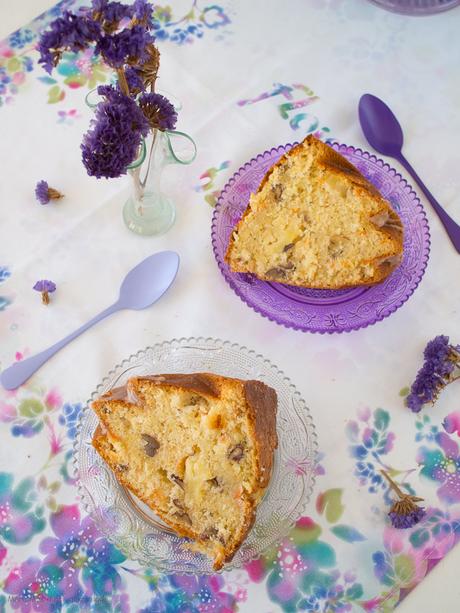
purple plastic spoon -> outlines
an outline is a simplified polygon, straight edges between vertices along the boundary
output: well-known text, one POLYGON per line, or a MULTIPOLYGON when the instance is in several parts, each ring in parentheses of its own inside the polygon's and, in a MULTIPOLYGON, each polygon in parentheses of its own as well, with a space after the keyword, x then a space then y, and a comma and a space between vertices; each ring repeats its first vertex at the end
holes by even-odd
POLYGON ((141 262, 128 273, 122 283, 120 289, 119 297, 117 301, 74 332, 47 349, 31 357, 15 363, 0 374, 0 381, 4 388, 8 390, 16 389, 26 381, 49 359, 62 348, 96 323, 117 311, 126 309, 137 310, 145 309, 157 301, 169 288, 175 279, 179 265, 179 255, 172 251, 163 251, 148 257, 141 262))
POLYGON ((388 106, 376 96, 369 94, 364 94, 359 101, 359 119, 364 135, 372 147, 381 154, 395 158, 409 173, 417 183, 437 214, 457 252, 460 253, 460 227, 445 211, 433 196, 402 153, 403 135, 402 129, 396 117, 388 106))

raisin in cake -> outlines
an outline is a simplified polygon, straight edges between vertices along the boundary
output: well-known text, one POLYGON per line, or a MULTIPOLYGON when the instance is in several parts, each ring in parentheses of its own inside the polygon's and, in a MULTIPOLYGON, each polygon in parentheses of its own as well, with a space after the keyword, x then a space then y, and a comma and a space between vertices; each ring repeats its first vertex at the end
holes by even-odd
POLYGON ((256 194, 252 194, 246 211, 232 234, 226 255, 226 260, 234 272, 252 273, 264 280, 317 289, 338 289, 351 286, 373 284, 384 280, 400 263, 403 251, 403 229, 399 217, 377 190, 354 166, 332 148, 310 135, 300 144, 290 150, 266 174, 256 194))
POLYGON ((204 373, 198 374, 172 374, 131 378, 125 387, 115 389, 91 403, 101 422, 93 438, 93 446, 112 469, 118 481, 142 500, 176 532, 195 541, 193 547, 213 558, 216 571, 232 558, 253 524, 257 505, 270 481, 274 450, 277 446, 276 421, 277 397, 273 389, 258 381, 245 381, 204 373))

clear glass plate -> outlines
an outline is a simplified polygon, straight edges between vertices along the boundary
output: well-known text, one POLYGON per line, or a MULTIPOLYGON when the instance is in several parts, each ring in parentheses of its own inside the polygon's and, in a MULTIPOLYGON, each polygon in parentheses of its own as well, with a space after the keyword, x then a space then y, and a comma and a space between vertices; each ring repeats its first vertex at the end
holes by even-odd
POLYGON ((308 408, 297 390, 284 373, 262 356, 237 344, 210 338, 185 338, 157 344, 138 352, 115 367, 96 389, 82 412, 74 449, 74 458, 79 478, 79 488, 84 507, 93 518, 103 534, 129 557, 147 566, 154 566, 165 572, 205 574, 213 572, 211 559, 189 550, 186 538, 178 537, 146 506, 120 486, 112 472, 92 447, 91 440, 99 420, 89 406, 92 400, 114 387, 122 385, 132 376, 149 374, 209 372, 237 378, 261 380, 275 389, 278 396, 277 430, 279 439, 271 482, 259 506, 254 526, 231 563, 224 570, 239 567, 258 557, 287 534, 305 510, 313 490, 317 446, 315 430, 308 408))

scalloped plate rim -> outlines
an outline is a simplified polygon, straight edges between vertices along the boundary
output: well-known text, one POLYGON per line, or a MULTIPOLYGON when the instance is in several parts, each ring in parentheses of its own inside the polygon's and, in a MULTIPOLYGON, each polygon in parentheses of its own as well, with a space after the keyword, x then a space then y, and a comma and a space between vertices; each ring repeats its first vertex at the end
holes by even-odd
MULTIPOLYGON (((211 343, 220 347, 227 346, 232 349, 242 350, 250 356, 261 360, 287 384, 292 396, 296 396, 301 401, 303 412, 302 426, 308 428, 309 440, 309 448, 311 455, 311 465, 308 486, 296 511, 296 519, 290 520, 284 535, 285 536, 292 530, 297 520, 302 517, 311 501, 312 496, 316 483, 316 474, 315 469, 318 463, 319 448, 317 430, 310 410, 301 393, 285 372, 262 354, 239 343, 214 337, 200 337, 181 337, 157 342, 133 353, 111 369, 99 383, 81 410, 76 428, 76 434, 72 449, 73 453, 72 462, 76 474, 77 488, 84 509, 93 519, 105 538, 126 554, 129 559, 134 559, 129 551, 125 550, 110 529, 105 530, 100 524, 87 498, 93 498, 86 485, 81 481, 79 468, 82 443, 81 439, 83 424, 89 412, 91 403, 112 380, 116 376, 118 371, 127 366, 130 362, 140 358, 150 350, 188 343, 211 343)), ((152 565, 160 571, 187 574, 197 574, 196 570, 185 568, 174 570, 152 560, 152 565)), ((244 567, 231 562, 218 571, 211 570, 207 572, 202 570, 199 574, 216 574, 244 567)), ((246 564, 259 557, 275 543, 271 543, 261 552, 257 553, 241 564, 246 564)), ((280 536, 277 542, 284 537, 280 536)), ((133 505, 133 512, 136 512, 133 505)))
POLYGON ((351 325, 344 329, 314 329, 283 321, 279 321, 269 314, 262 312, 258 306, 248 301, 246 297, 240 294, 231 274, 224 269, 217 250, 216 222, 227 191, 237 180, 240 175, 254 163, 271 156, 281 150, 281 155, 301 143, 296 141, 268 149, 258 154, 242 165, 228 180, 220 193, 213 212, 211 227, 211 239, 213 251, 218 267, 226 282, 237 296, 241 300, 255 312, 267 319, 286 328, 307 333, 324 334, 350 333, 370 326, 389 317, 406 303, 418 287, 425 273, 429 260, 431 248, 431 236, 426 212, 417 194, 408 181, 398 171, 385 161, 374 154, 355 146, 345 144, 328 138, 326 144, 339 150, 350 149, 381 167, 386 172, 394 173, 393 176, 402 184, 403 189, 409 188, 408 194, 413 198, 416 208, 420 211, 425 239, 423 258, 418 276, 414 280, 414 285, 410 293, 403 299, 393 304, 388 311, 383 314, 375 316, 374 320, 355 325, 351 325))

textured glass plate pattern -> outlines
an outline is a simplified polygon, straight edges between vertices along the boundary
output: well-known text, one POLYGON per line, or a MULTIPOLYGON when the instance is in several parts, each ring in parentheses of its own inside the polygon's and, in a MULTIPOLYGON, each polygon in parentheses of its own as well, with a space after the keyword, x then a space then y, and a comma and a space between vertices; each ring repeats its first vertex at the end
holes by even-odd
POLYGON ((437 13, 451 9, 460 6, 460 0, 369 0, 374 4, 382 8, 398 13, 417 16, 428 15, 437 13))
POLYGON ((426 215, 418 198, 408 183, 390 166, 370 153, 348 146, 335 143, 330 145, 354 164, 391 204, 401 217, 404 227, 404 256, 401 265, 382 283, 368 287, 359 287, 340 290, 312 290, 258 280, 254 275, 231 272, 224 258, 232 230, 242 215, 248 203, 250 194, 256 191, 264 175, 279 158, 297 143, 276 148, 259 155, 239 169, 223 189, 215 209, 212 224, 212 244, 218 265, 227 282, 241 299, 256 311, 275 322, 301 331, 325 333, 347 332, 368 326, 388 316, 401 306, 413 293, 423 276, 429 256, 430 238, 426 215))
POLYGON ((118 483, 110 470, 92 447, 91 439, 99 421, 88 404, 94 399, 114 387, 122 385, 132 376, 149 374, 209 372, 237 378, 261 380, 274 388, 278 396, 277 428, 279 440, 271 482, 259 506, 254 526, 232 562, 224 570, 239 567, 257 557, 285 536, 305 510, 313 488, 317 446, 315 430, 308 410, 299 393, 286 376, 262 356, 244 347, 215 339, 191 338, 175 340, 155 345, 139 352, 115 367, 96 389, 82 413, 75 445, 75 462, 79 477, 79 487, 84 505, 106 537, 130 557, 148 566, 154 566, 165 572, 198 573, 212 573, 212 563, 208 558, 189 550, 186 545, 187 539, 176 536, 144 505, 128 494, 118 483))

